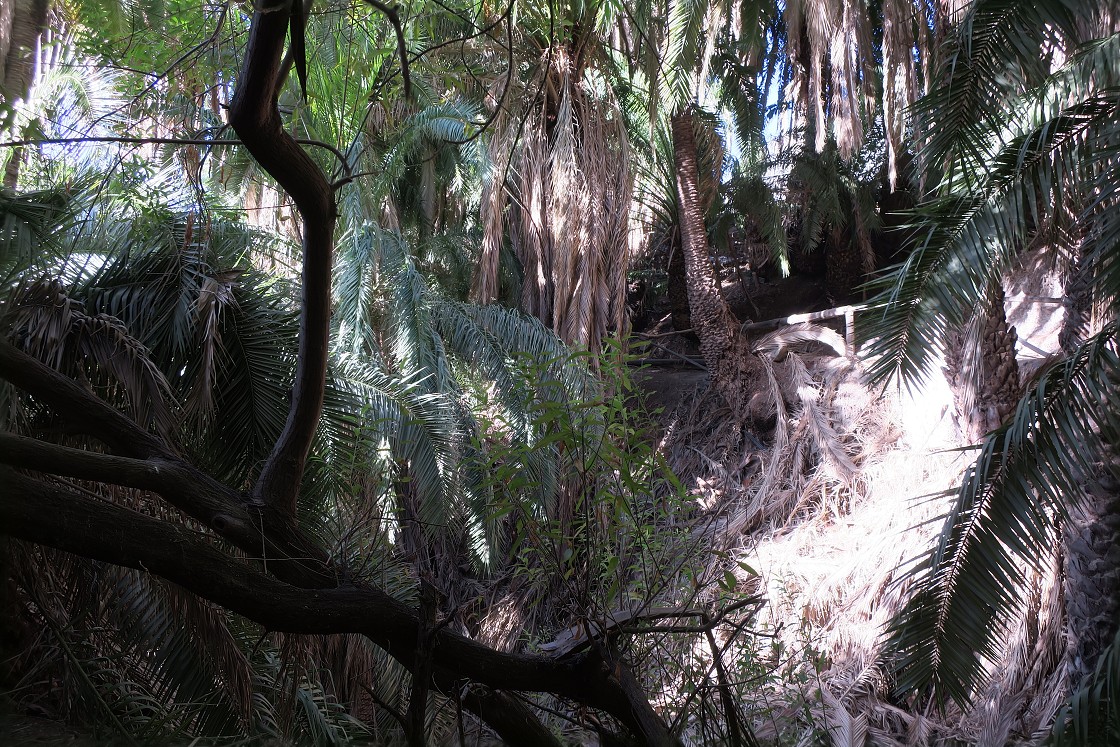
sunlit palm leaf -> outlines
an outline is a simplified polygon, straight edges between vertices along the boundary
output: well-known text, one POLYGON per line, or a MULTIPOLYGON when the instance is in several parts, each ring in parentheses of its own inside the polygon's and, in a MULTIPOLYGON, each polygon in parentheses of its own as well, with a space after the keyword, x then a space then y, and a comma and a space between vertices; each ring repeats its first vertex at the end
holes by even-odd
POLYGON ((938 547, 916 570, 922 586, 892 624, 893 650, 898 654, 898 688, 905 691, 933 686, 937 694, 964 704, 985 679, 984 662, 994 660, 1023 579, 1023 569, 1042 563, 1070 506, 1081 500, 1083 482, 1107 456, 1105 444, 1116 443, 1120 432, 1120 413, 1106 404, 1120 383, 1120 326, 1113 322, 1071 356, 1042 375, 1031 393, 1023 399, 1010 422, 985 438, 979 458, 968 472, 946 522, 938 547))

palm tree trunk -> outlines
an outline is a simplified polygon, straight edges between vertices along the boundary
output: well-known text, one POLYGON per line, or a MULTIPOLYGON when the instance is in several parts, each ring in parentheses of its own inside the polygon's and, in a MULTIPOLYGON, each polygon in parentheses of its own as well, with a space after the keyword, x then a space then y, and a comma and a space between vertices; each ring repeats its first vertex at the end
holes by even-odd
POLYGON ((1068 354, 1077 348, 1085 338, 1091 326, 1092 308, 1092 293, 1093 279, 1090 274, 1092 268, 1085 262, 1081 241, 1074 248, 1070 264, 1066 267, 1064 288, 1062 300, 1064 311, 1063 323, 1059 335, 1059 343, 1062 350, 1068 354))
POLYGON ((979 401, 982 424, 986 431, 996 428, 1004 422, 1014 410, 1023 394, 1015 351, 1017 336, 1015 328, 1008 323, 1005 311, 1005 296, 1002 284, 995 282, 990 310, 984 321, 981 344, 983 372, 979 401))
POLYGON ((710 256, 705 226, 699 203, 697 159, 692 114, 686 111, 673 116, 671 122, 674 148, 680 219, 689 305, 692 327, 700 341, 701 352, 709 369, 712 384, 735 413, 742 413, 749 419, 763 419, 769 408, 762 395, 765 374, 761 362, 750 353, 748 343, 721 293, 710 256))
POLYGON ((849 232, 833 228, 824 243, 825 261, 825 280, 827 289, 834 305, 847 304, 855 295, 854 291, 860 285, 865 274, 864 268, 865 262, 854 236, 845 235, 849 232))
MULTIPOLYGON (((48 0, 15 0, 3 3, 0 9, 0 102, 10 103, 27 96, 34 74, 34 63, 38 38, 46 28, 49 5, 48 0)), ((24 157, 24 148, 14 147, 4 166, 3 186, 15 190, 24 157)))
POLYGON ((678 234, 671 243, 669 251, 667 287, 673 328, 678 331, 683 331, 691 329, 692 325, 689 305, 685 263, 682 246, 678 234))
POLYGON ((34 58, 38 37, 45 31, 49 6, 48 0, 13 0, 11 7, 0 11, 0 100, 10 103, 27 95, 34 72, 34 58))
POLYGON ((946 376, 952 390, 962 436, 970 443, 976 442, 986 433, 1000 426, 1014 410, 1022 394, 1022 389, 1015 352, 1017 337, 1016 330, 1007 321, 1004 305, 1005 295, 1001 283, 995 282, 990 290, 989 305, 981 322, 978 369, 969 365, 966 334, 959 330, 949 336, 946 354, 946 376))
POLYGON ((1120 619, 1120 483, 1106 466, 1103 475, 1090 480, 1082 501, 1071 507, 1069 519, 1065 527, 1065 550, 1064 587, 1071 658, 1070 683, 1075 688, 1080 686, 1088 674, 1092 673, 1098 657, 1114 638, 1120 619))

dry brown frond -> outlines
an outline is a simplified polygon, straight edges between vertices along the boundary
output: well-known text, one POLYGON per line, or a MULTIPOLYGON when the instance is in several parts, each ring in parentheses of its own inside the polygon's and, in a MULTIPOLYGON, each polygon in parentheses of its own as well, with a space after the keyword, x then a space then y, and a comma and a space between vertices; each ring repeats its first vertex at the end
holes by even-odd
POLYGON ((213 277, 207 276, 203 277, 195 307, 196 326, 201 352, 199 369, 184 405, 184 415, 200 425, 205 424, 214 408, 214 392, 219 357, 222 351, 221 326, 221 316, 226 307, 236 303, 233 293, 233 285, 240 272, 229 272, 213 277))
POLYGON ((500 184, 506 169, 494 168, 484 194, 482 220, 484 228, 483 257, 474 281, 474 298, 484 303, 495 298, 497 290, 497 257, 502 245, 504 228, 522 267, 521 308, 545 322, 566 342, 591 350, 599 350, 606 336, 626 328, 626 276, 629 253, 629 213, 631 186, 627 137, 617 102, 607 87, 589 83, 595 72, 575 67, 579 54, 561 43, 541 53, 541 62, 530 84, 542 93, 527 102, 523 109, 524 127, 508 127, 491 141, 491 161, 496 165, 516 164, 517 170, 509 184, 500 184))
POLYGON ((106 314, 88 315, 80 304, 69 297, 59 282, 50 278, 42 278, 16 288, 8 307, 6 325, 12 337, 27 352, 54 368, 96 388, 103 397, 127 409, 135 420, 145 426, 153 425, 165 435, 174 433, 174 426, 168 404, 174 402, 170 385, 144 345, 134 338, 119 320, 106 314))

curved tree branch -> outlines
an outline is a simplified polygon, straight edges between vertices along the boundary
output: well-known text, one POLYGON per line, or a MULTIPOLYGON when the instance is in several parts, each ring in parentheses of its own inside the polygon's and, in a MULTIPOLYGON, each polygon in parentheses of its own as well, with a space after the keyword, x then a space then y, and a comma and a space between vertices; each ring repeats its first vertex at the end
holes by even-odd
POLYGON ((189 464, 161 440, 69 378, 0 338, 0 379, 5 379, 52 409, 77 432, 95 438, 108 446, 117 456, 95 454, 28 439, 8 442, 23 450, 28 462, 18 461, 5 445, 2 461, 24 468, 153 490, 177 508, 206 525, 251 556, 266 558, 274 575, 301 587, 334 586, 338 577, 327 564, 326 555, 269 506, 245 497, 189 464), (112 475, 110 465, 122 468, 112 475))
MULTIPOLYGON (((84 433, 98 438, 127 457, 93 453, 9 434, 0 434, 0 461, 30 470, 151 490, 265 564, 263 572, 227 555, 194 532, 121 507, 96 502, 58 485, 0 466, 0 532, 108 562, 148 570, 277 631, 316 633, 356 632, 364 634, 408 667, 414 664, 419 619, 414 612, 376 587, 339 586, 339 575, 323 552, 286 522, 270 520, 274 512, 228 488, 178 457, 160 440, 74 382, 0 338, 0 376, 34 396, 84 433)), ((673 744, 666 728, 621 660, 606 662, 593 651, 562 658, 505 654, 443 629, 434 633, 432 681, 448 692, 466 677, 496 690, 546 691, 607 711, 655 746, 673 744)), ((465 704, 508 737, 538 733, 527 710, 510 711, 510 701, 492 693, 465 699, 465 704)))
POLYGON ((111 455, 72 448, 0 431, 0 463, 27 470, 147 490, 159 490, 163 483, 158 462, 111 455))
POLYGON ((411 99, 411 86, 407 48, 404 37, 402 25, 399 16, 397 6, 390 6, 376 0, 366 0, 367 3, 386 16, 393 27, 395 32, 401 68, 403 93, 406 100, 411 99))
MULTIPOLYGON (((273 631, 306 634, 362 634, 410 669, 416 665, 416 642, 420 624, 417 615, 403 603, 376 587, 356 586, 308 590, 287 584, 243 561, 231 557, 195 532, 113 504, 95 502, 61 485, 44 482, 1 466, 0 479, 7 488, 0 504, 0 527, 12 536, 98 560, 154 573, 273 631)), ((437 682, 465 678, 495 689, 553 693, 604 711, 631 727, 651 745, 674 744, 627 669, 618 662, 607 663, 593 653, 562 659, 497 651, 443 627, 432 633, 431 655, 437 682)))
POLYGON ((159 437, 146 431, 127 416, 96 397, 76 382, 19 349, 0 336, 0 377, 49 406, 84 434, 97 438, 119 454, 140 459, 152 457, 173 457, 174 453, 159 437))
MULTIPOLYGON (((78 137, 40 138, 23 139, 0 142, 0 148, 10 148, 56 144, 66 145, 75 144, 98 143, 136 145, 193 145, 216 146, 241 146, 245 143, 239 139, 207 138, 172 138, 150 137, 108 136, 82 136, 78 137)), ((335 146, 320 140, 305 138, 299 138, 294 141, 300 145, 305 145, 328 150, 339 162, 344 171, 349 175, 351 170, 344 154, 335 146)))
POLYGON ((298 363, 287 422, 253 489, 254 498, 288 515, 294 523, 296 501, 308 454, 322 411, 327 363, 330 310, 330 284, 336 211, 331 187, 324 173, 284 129, 277 105, 282 52, 289 22, 288 14, 256 12, 253 17, 244 63, 229 111, 229 122, 255 159, 293 199, 300 212, 303 224, 303 268, 298 363))

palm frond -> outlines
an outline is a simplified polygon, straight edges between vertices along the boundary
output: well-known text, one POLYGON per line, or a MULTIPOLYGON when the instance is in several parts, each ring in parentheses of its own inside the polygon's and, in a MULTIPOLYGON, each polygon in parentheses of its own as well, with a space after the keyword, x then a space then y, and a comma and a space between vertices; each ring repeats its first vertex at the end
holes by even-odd
POLYGON ((0 191, 0 291, 7 290, 21 274, 36 266, 44 268, 49 260, 58 258, 61 249, 54 239, 65 232, 73 214, 73 207, 76 196, 73 189, 58 188, 15 194, 0 191))
POLYGON ((986 677, 985 662, 995 660, 1007 622, 1015 607, 1024 569, 1041 563, 1068 509, 1083 494, 1081 483, 1105 456, 1104 444, 1115 443, 1120 431, 1120 417, 1108 399, 1120 383, 1120 326, 1113 322, 1066 359, 1043 374, 1021 403, 1009 423, 985 437, 977 460, 967 473, 949 514, 937 548, 910 573, 921 581, 920 590, 891 623, 891 647, 897 656, 898 689, 905 692, 933 687, 935 696, 965 703, 986 677))
POLYGON ((174 400, 170 386, 148 349, 132 336, 120 320, 104 314, 88 315, 55 280, 41 279, 14 288, 2 321, 6 333, 31 354, 67 374, 86 380, 112 400, 120 401, 137 421, 145 426, 154 425, 166 435, 173 431, 169 406, 174 400))
POLYGON ((1108 90, 1063 108, 1052 116, 1031 124, 1000 148, 991 166, 973 191, 953 194, 930 201, 917 212, 923 234, 908 258, 871 286, 882 290, 873 302, 883 309, 861 332, 868 339, 875 338, 866 350, 874 359, 868 371, 873 381, 884 381, 898 374, 905 380, 919 380, 927 375, 949 327, 963 325, 1022 245, 1026 224, 1039 205, 1049 203, 1084 157, 1083 146, 1086 136, 1113 118, 1120 101, 1116 91, 1108 90))
POLYGON ((1019 3, 1012 0, 979 0, 970 6, 960 19, 949 49, 944 55, 938 82, 914 107, 916 116, 926 122, 927 142, 920 152, 920 158, 934 172, 960 164, 965 177, 964 186, 970 187, 968 174, 982 168, 988 151, 990 133, 1002 130, 1004 113, 1001 108, 990 106, 993 101, 1005 101, 1018 90, 1033 87, 1049 73, 1048 67, 1054 50, 1060 50, 1068 39, 1077 39, 1076 22, 1080 5, 1070 0, 1050 0, 1038 3, 1019 3))
POLYGON ((1100 656, 1088 680, 1080 686, 1056 717, 1051 736, 1051 744, 1056 746, 1110 744, 1120 741, 1120 629, 1112 642, 1100 656))

